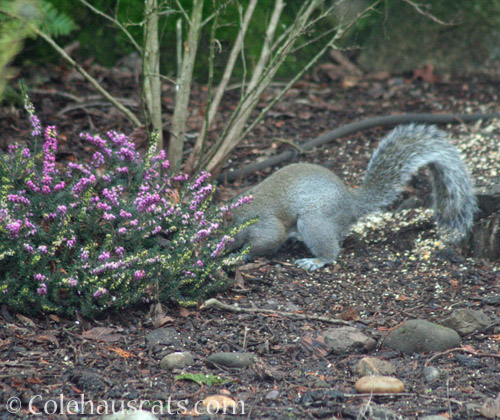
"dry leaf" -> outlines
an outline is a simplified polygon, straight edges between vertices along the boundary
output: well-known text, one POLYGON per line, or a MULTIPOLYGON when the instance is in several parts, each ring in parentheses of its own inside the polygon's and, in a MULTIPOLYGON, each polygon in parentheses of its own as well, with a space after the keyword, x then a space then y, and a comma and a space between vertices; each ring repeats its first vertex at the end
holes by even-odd
POLYGON ((108 350, 112 351, 119 355, 121 357, 127 359, 133 356, 132 353, 131 353, 120 348, 110 347, 108 347, 108 350))
POLYGON ((107 327, 95 327, 82 333, 83 337, 88 339, 106 342, 111 343, 109 342, 114 342, 119 340, 123 337, 119 334, 117 334, 115 329, 107 327))

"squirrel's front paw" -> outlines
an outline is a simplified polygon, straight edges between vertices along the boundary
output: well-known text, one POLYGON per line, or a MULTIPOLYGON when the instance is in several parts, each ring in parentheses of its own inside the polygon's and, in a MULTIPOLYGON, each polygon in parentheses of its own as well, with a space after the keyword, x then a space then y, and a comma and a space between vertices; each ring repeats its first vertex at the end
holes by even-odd
POLYGON ((300 259, 295 261, 295 265, 308 271, 314 271, 317 269, 322 267, 328 263, 329 262, 321 258, 303 258, 305 259, 300 259))

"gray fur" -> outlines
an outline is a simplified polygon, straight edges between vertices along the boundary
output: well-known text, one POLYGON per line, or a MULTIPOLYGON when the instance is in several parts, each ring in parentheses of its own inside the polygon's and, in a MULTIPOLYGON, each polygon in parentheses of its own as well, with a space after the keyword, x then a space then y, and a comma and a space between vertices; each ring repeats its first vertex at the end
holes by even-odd
POLYGON ((314 270, 326 264, 334 262, 341 249, 340 244, 356 221, 364 215, 375 212, 394 202, 415 171, 428 164, 432 175, 434 206, 438 225, 443 231, 450 232, 455 240, 461 237, 470 229, 477 206, 471 180, 456 148, 447 141, 445 133, 432 126, 412 125, 397 127, 384 138, 370 160, 364 180, 360 188, 356 190, 348 189, 338 177, 322 166, 305 163, 291 164, 281 169, 250 191, 253 196, 252 202, 235 210, 235 220, 238 224, 257 217, 258 221, 240 232, 235 239, 234 248, 250 246, 249 258, 270 253, 275 250, 289 237, 300 238, 316 257, 297 260, 296 264, 308 270, 314 270))

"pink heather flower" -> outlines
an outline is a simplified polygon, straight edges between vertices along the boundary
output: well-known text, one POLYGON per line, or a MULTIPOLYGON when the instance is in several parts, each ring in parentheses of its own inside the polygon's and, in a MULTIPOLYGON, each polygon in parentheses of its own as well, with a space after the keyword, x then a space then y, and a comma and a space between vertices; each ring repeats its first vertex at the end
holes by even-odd
POLYGON ((46 254, 48 253, 48 249, 46 245, 42 245, 38 246, 37 250, 42 254, 46 254))
POLYGON ((117 217, 113 214, 105 212, 103 215, 103 220, 110 221, 117 219, 115 218, 117 217))
POLYGON ((31 205, 31 203, 29 199, 20 194, 10 194, 8 195, 7 196, 7 200, 15 203, 22 204, 31 205))
POLYGON ((94 294, 93 296, 96 298, 97 298, 108 293, 108 290, 102 287, 100 287, 94 294))
POLYGON ((19 235, 22 225, 22 221, 21 220, 17 220, 13 222, 7 224, 5 228, 9 233, 12 239, 13 238, 17 238, 19 235))
POLYGON ((121 208, 119 215, 124 218, 128 218, 132 217, 132 214, 122 209, 121 208))
POLYGON ((111 255, 110 256, 110 252, 106 251, 103 251, 98 257, 98 261, 102 262, 103 261, 109 259, 111 255))
POLYGON ((63 205, 59 205, 57 209, 57 212, 62 214, 63 215, 65 214, 67 210, 67 206, 63 205))
POLYGON ((96 178, 92 173, 88 178, 84 178, 86 177, 80 179, 74 187, 73 185, 72 191, 74 194, 78 196, 82 191, 86 189, 89 184, 96 182, 96 178))
POLYGON ((23 244, 24 248, 28 253, 32 254, 34 253, 34 249, 30 244, 26 243, 23 244))
POLYGON ((108 211, 112 210, 112 206, 106 203, 100 202, 99 202, 96 207, 97 209, 101 210, 108 211))
POLYGON ((26 184, 28 188, 35 192, 39 192, 40 190, 40 189, 31 179, 27 181, 26 180, 26 184))
POLYGON ((127 229, 124 227, 122 227, 118 229, 118 233, 122 235, 125 235, 127 233, 127 229))
POLYGON ((42 283, 38 289, 37 287, 37 291, 38 295, 47 295, 47 287, 45 283, 42 283))
POLYGON ((180 182, 184 182, 188 180, 189 176, 188 174, 182 174, 182 173, 172 178, 175 181, 180 182))
POLYGON ((12 145, 8 145, 7 149, 9 154, 14 154, 17 150, 19 146, 16 144, 10 144, 12 145))
POLYGON ((74 278, 70 277, 69 279, 68 277, 68 285, 71 287, 76 287, 78 284, 78 280, 74 278))
POLYGON ((72 238, 67 240, 66 243, 67 247, 71 249, 72 248, 76 245, 76 238, 73 236, 72 238))
POLYGON ((211 174, 205 171, 202 171, 200 175, 190 187, 191 190, 194 190, 199 188, 211 175, 211 174))
POLYGON ((137 206, 137 210, 140 212, 150 211, 155 208, 153 206, 158 203, 161 202, 161 198, 159 194, 157 193, 152 194, 148 193, 147 193, 142 197, 140 197, 136 199, 134 204, 137 206))
POLYGON ((41 281, 39 282, 46 280, 47 278, 46 276, 40 273, 34 275, 34 279, 37 281, 41 281))
POLYGON ((81 255, 80 257, 81 261, 85 261, 88 260, 89 256, 89 252, 87 250, 83 249, 81 249, 81 255))
POLYGON ((110 189, 106 188, 103 189, 102 194, 111 204, 115 206, 119 206, 119 198, 122 194, 123 192, 123 188, 122 186, 118 186, 110 189))
POLYGON ((103 150, 105 149, 107 145, 107 141, 101 138, 99 135, 93 136, 87 133, 80 133, 80 138, 84 141, 86 141, 92 144, 98 148, 98 149, 103 150))
POLYGON ((136 270, 134 274, 134 279, 137 280, 142 278, 146 276, 146 274, 145 270, 136 270))
POLYGON ((116 167, 116 171, 120 174, 125 174, 129 173, 129 168, 127 167, 116 167))
POLYGON ((159 233, 162 229, 162 227, 160 226, 156 226, 152 232, 152 235, 155 235, 159 233))
POLYGON ((120 257, 124 257, 123 256, 125 252, 125 251, 124 247, 121 246, 119 247, 115 250, 115 253, 119 255, 120 257))
POLYGON ((31 153, 29 149, 28 148, 24 148, 22 152, 22 154, 23 158, 27 159, 31 157, 31 153))
POLYGON ((196 263, 196 265, 200 266, 198 267, 203 267, 204 264, 203 263, 201 260, 197 260, 196 263))
POLYGON ((211 257, 214 258, 222 254, 222 253, 226 247, 227 244, 234 242, 234 238, 229 237, 228 235, 224 235, 222 239, 217 245, 215 250, 211 253, 211 257))
POLYGON ((233 209, 234 209, 248 203, 252 202, 253 198, 253 196, 249 195, 250 196, 246 196, 239 198, 237 202, 231 204, 230 208, 233 209))
POLYGON ((65 183, 66 182, 62 181, 60 183, 55 185, 54 187, 54 191, 56 191, 56 192, 61 190, 65 187, 65 183))
POLYGON ((130 221, 130 226, 136 227, 138 224, 138 219, 133 219, 135 220, 130 221))
POLYGON ((96 168, 98 168, 103 165, 104 165, 105 161, 105 159, 101 152, 95 152, 93 155, 92 161, 92 165, 96 168))
POLYGON ((132 149, 134 148, 132 143, 127 146, 129 147, 124 147, 120 148, 119 153, 119 154, 123 159, 127 161, 131 161, 135 160, 136 156, 136 152, 132 149))

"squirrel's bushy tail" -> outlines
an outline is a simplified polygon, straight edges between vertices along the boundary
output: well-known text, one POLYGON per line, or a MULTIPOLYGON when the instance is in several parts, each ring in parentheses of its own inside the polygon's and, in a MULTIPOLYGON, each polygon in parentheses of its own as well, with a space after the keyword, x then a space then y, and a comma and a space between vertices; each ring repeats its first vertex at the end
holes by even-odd
POLYGON ((474 215, 477 210, 477 204, 473 189, 473 185, 468 172, 456 148, 447 141, 447 135, 433 126, 417 125, 398 126, 384 138, 370 160, 364 180, 360 188, 360 209, 366 209, 365 214, 379 209, 394 202, 411 177, 420 167, 428 165, 433 179, 433 194, 435 215, 439 228, 452 235, 452 239, 456 240, 463 236, 471 227, 474 215))

